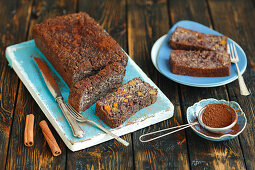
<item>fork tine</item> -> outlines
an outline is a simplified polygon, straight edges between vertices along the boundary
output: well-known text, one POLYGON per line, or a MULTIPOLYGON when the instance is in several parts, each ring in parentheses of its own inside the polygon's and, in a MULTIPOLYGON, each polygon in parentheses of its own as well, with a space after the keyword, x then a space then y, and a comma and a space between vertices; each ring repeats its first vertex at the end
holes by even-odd
POLYGON ((114 134, 102 126, 95 122, 86 118, 78 113, 68 102, 67 104, 65 104, 69 111, 70 111, 70 115, 76 120, 80 122, 85 122, 90 123, 94 125, 111 136, 116 139, 116 140, 120 142, 126 146, 130 145, 129 144, 129 143, 122 139, 118 136, 114 134))
POLYGON ((71 109, 67 104, 67 108, 72 116, 75 117, 76 120, 79 119, 79 116, 72 110, 71 109))
POLYGON ((235 57, 238 63, 239 59, 236 49, 236 46, 234 45, 233 44, 234 47, 235 57))
POLYGON ((76 120, 80 119, 78 118, 80 117, 76 117, 78 116, 69 108, 67 104, 66 103, 66 108, 69 112, 72 117, 76 120))
POLYGON ((232 60, 235 58, 233 50, 233 43, 230 44, 231 55, 230 56, 232 60))
POLYGON ((68 102, 67 105, 72 112, 76 113, 77 112, 68 102))
POLYGON ((76 117, 81 117, 79 118, 83 117, 71 106, 68 102, 67 105, 69 109, 76 117))
POLYGON ((228 42, 227 49, 227 53, 231 55, 230 48, 230 44, 228 42))

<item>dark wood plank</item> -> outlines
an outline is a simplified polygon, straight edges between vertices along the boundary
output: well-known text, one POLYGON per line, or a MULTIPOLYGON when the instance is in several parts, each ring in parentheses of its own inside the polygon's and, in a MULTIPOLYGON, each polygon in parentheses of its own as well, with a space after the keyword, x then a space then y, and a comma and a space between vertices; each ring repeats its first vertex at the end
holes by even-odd
MULTIPOLYGON (((228 169, 237 168, 244 169, 245 167, 244 160, 242 154, 242 152, 238 138, 231 140, 223 142, 214 142, 206 140, 202 138, 197 135, 190 129, 186 130, 187 134, 188 148, 189 149, 190 165, 192 169, 210 168, 213 169, 228 169)), ((189 0, 177 0, 175 1, 170 1, 169 5, 169 9, 171 16, 172 22, 175 23, 180 20, 188 19, 189 20, 194 20, 208 26, 212 26, 210 20, 206 2, 205 1, 197 0, 187 1, 189 0)), ((229 100, 228 95, 225 86, 218 87, 212 88, 197 88, 181 85, 181 92, 182 106, 183 116, 186 117, 186 109, 190 106, 202 99, 211 98, 222 99, 229 100)), ((225 4, 222 4, 224 7, 225 9, 225 4)))
POLYGON ((194 0, 188 1, 190 0, 183 0, 177 1, 179 0, 172 0, 174 1, 169 1, 169 9, 171 21, 174 24, 179 21, 182 20, 190 20, 195 21, 208 26, 211 27, 212 27, 212 25, 210 21, 208 10, 206 4, 206 2, 202 0, 203 1, 194 0))
MULTIPOLYGON (((132 169, 133 165, 132 142, 130 133, 121 137, 130 142, 130 146, 126 147, 114 140, 109 141, 92 147, 84 150, 73 153, 70 151, 68 151, 67 158, 67 168, 70 169, 132 169)), ((125 51, 127 49, 126 32, 126 11, 125 9, 126 5, 125 0, 116 0, 112 1, 112 0, 103 1, 103 0, 90 2, 90 0, 84 1, 79 1, 79 11, 85 11, 102 25, 108 32, 122 47, 125 51)))
POLYGON ((98 22, 99 22, 102 27, 116 40, 125 51, 127 51, 127 35, 126 24, 127 26, 126 19, 126 3, 124 0, 118 1, 117 0, 111 1, 110 0, 104 1, 103 0, 95 1, 92 3, 88 0, 80 0, 79 2, 78 11, 82 11, 86 12, 98 22))
POLYGON ((168 32, 169 28, 169 22, 167 6, 167 1, 149 1, 140 0, 136 1, 128 1, 128 36, 129 54, 142 69, 159 87, 169 98, 175 107, 174 117, 170 119, 137 131, 133 133, 134 156, 135 162, 135 169, 188 169, 189 167, 187 149, 186 139, 184 131, 147 143, 141 143, 139 140, 140 135, 150 132, 182 124, 182 119, 179 101, 178 88, 176 84, 158 73, 152 63, 150 57, 150 51, 153 44, 157 39, 168 32))
POLYGON ((1 152, 0 159, 0 169, 4 169, 6 164, 7 152, 9 142, 9 138, 11 129, 12 119, 15 106, 16 93, 17 91, 19 79, 18 78, 12 69, 8 66, 7 61, 5 57, 5 49, 6 47, 15 43, 20 42, 25 40, 29 21, 31 5, 30 1, 23 2, 16 0, 10 1, 2 0, 0 4, 0 9, 1 7, 0 14, 1 20, 0 25, 1 29, 0 30, 0 48, 1 52, 0 61, 0 140, 1 138, 0 147, 1 152))
POLYGON ((62 141, 48 121, 47 122, 60 147, 62 151, 62 155, 57 157, 53 157, 51 152, 44 138, 38 123, 42 120, 47 120, 46 118, 27 90, 23 84, 20 84, 18 95, 17 104, 15 111, 14 120, 10 141, 10 146, 8 152, 8 156, 6 164, 6 169, 38 169, 43 168, 47 169, 51 168, 58 169, 65 169, 66 153, 66 147, 62 141), (30 148, 24 146, 24 139, 25 115, 32 113, 35 115, 34 134, 34 146, 30 148))
MULTIPOLYGON (((52 126, 47 122, 54 135, 62 151, 62 155, 57 157, 53 157, 49 147, 48 146, 45 141, 38 123, 42 120, 47 120, 47 119, 25 87, 21 82, 20 85, 16 107, 14 115, 14 121, 10 140, 10 144, 6 166, 7 169, 51 169, 49 168, 58 169, 64 169, 66 165, 66 147, 52 126), (23 133, 24 133, 25 119, 25 115, 32 113, 35 115, 34 136, 34 146, 31 148, 25 147, 23 142, 24 138, 23 133)), ((44 19, 50 17, 67 13, 75 12, 76 8, 76 1, 68 1, 70 0, 63 1, 61 0, 53 2, 49 0, 42 1, 36 0, 34 3, 33 10, 31 6, 30 8, 33 12, 30 27, 31 28, 35 22, 36 23, 40 22, 44 19)), ((31 33, 31 29, 29 29, 28 37, 32 38, 31 33)))
POLYGON ((45 19, 52 17, 64 15, 69 13, 73 13, 76 11, 77 1, 78 0, 59 0, 55 1, 47 0, 34 0, 35 2, 32 9, 31 19, 30 24, 28 36, 28 39, 32 39, 32 29, 33 25, 41 22, 45 19))
POLYGON ((238 102, 246 114, 248 121, 247 126, 243 133, 240 136, 240 140, 242 147, 247 169, 254 169, 255 163, 255 133, 254 135, 255 125, 254 108, 255 98, 254 94, 255 88, 255 59, 254 57, 255 45, 254 41, 255 37, 254 29, 255 31, 255 25, 254 21, 255 15, 255 11, 254 6, 251 1, 247 0, 241 1, 227 1, 223 3, 220 1, 210 0, 209 4, 214 22, 214 25, 217 30, 226 34, 235 41, 243 48, 246 53, 248 61, 248 66, 244 74, 244 78, 248 87, 249 87, 252 93, 250 96, 246 97, 240 95, 238 80, 228 85, 230 99, 238 102))
POLYGON ((7 153, 11 128, 13 112, 14 111, 16 94, 18 86, 18 79, 13 70, 7 66, 7 62, 4 62, 0 67, 1 74, 0 87, 0 140, 1 138, 0 147, 1 153, 2 153, 0 157, 0 169, 4 169, 7 156, 7 153))

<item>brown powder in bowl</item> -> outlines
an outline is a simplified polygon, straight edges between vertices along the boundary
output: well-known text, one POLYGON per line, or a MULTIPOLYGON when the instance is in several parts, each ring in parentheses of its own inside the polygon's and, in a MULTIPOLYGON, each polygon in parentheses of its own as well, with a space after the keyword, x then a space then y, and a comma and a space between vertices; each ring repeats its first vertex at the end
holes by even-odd
POLYGON ((212 103, 214 104, 210 104, 205 107, 204 112, 202 116, 202 120, 204 124, 210 127, 215 128, 222 128, 228 126, 234 121, 233 110, 231 107, 225 104, 219 103, 212 103))

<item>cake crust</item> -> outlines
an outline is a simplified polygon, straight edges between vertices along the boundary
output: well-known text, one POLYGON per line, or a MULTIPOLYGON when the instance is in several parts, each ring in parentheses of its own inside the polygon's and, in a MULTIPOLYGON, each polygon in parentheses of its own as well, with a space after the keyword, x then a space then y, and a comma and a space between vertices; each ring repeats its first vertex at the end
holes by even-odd
POLYGON ((68 100, 69 104, 75 109, 79 112, 83 112, 84 111, 92 105, 98 100, 102 97, 103 97, 108 93, 112 92, 115 89, 122 85, 122 81, 125 75, 125 69, 120 63, 116 62, 106 66, 105 68, 101 70, 96 74, 84 79, 79 81, 74 84, 70 90, 68 100))
POLYGON ((230 74, 230 69, 231 63, 229 55, 230 54, 218 53, 214 51, 194 51, 176 50, 172 50, 170 54, 170 68, 172 73, 176 74, 193 76, 198 77, 220 77, 229 76, 230 74))
POLYGON ((206 34, 199 32, 191 30, 181 27, 178 26, 172 34, 169 41, 169 45, 174 49, 183 50, 200 50, 215 51, 223 53, 227 53, 227 46, 228 38, 225 36, 220 36, 208 34, 206 34))
POLYGON ((109 64, 115 62, 119 62, 125 67, 127 64, 128 58, 119 45, 98 23, 85 12, 79 12, 81 13, 70 14, 48 19, 39 24, 34 25, 32 31, 35 42, 36 45, 39 49, 46 57, 58 72, 68 85, 70 87, 76 82, 82 79, 95 74, 109 64))

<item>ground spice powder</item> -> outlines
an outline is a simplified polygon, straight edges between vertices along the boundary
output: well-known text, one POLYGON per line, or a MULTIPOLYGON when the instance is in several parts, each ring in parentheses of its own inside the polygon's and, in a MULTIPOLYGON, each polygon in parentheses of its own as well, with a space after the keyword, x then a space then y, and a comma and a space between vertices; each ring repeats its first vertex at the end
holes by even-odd
POLYGON ((217 128, 221 128, 225 127, 229 125, 234 121, 233 110, 230 106, 220 103, 212 103, 214 104, 210 104, 205 107, 204 112, 202 116, 202 120, 204 124, 210 127, 217 128))

